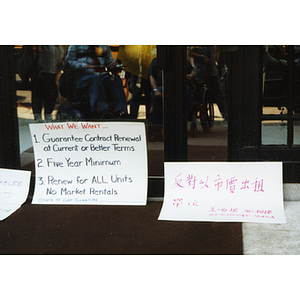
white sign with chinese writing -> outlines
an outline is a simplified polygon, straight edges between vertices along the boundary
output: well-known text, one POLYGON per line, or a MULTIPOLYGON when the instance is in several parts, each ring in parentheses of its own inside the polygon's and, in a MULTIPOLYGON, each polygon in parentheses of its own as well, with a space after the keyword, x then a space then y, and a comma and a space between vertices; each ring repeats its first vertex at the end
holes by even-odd
POLYGON ((165 193, 163 206, 158 220, 197 221, 222 221, 280 223, 286 223, 283 205, 282 166, 282 162, 248 162, 242 163, 216 162, 208 163, 193 162, 189 163, 165 163, 165 193))
POLYGON ((30 128, 34 147, 36 178, 33 204, 88 204, 95 205, 99 204, 110 205, 146 205, 147 195, 147 156, 145 130, 145 123, 133 122, 67 122, 61 123, 30 124, 30 128))
POLYGON ((21 207, 21 205, 26 201, 29 191, 30 177, 31 171, 25 171, 5 169, 0 169, 0 219, 1 221, 5 219, 21 207))

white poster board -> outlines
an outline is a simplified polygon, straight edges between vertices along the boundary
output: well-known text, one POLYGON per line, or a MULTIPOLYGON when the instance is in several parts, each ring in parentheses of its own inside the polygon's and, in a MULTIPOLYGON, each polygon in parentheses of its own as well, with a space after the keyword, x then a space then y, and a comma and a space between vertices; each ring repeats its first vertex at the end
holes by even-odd
POLYGON ((26 201, 28 195, 30 182, 30 178, 31 172, 29 171, 25 171, 6 169, 0 169, 0 221, 4 220, 18 209, 20 208, 22 204, 26 201))
POLYGON ((247 222, 286 223, 283 205, 282 166, 282 162, 248 162, 242 163, 212 162, 208 163, 193 162, 189 163, 165 163, 165 193, 163 206, 158 220, 191 221, 247 222))
POLYGON ((36 177, 34 197, 32 203, 37 204, 88 204, 95 205, 99 204, 108 205, 146 205, 147 195, 147 155, 145 129, 144 123, 134 122, 66 122, 62 123, 29 124, 34 148, 36 177))

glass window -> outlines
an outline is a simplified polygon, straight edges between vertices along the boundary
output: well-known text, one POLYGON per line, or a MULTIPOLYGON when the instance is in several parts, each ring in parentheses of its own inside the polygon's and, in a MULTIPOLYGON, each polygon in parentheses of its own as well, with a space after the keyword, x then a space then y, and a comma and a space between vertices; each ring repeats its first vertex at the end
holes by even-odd
POLYGON ((262 145, 287 145, 287 134, 288 132, 287 121, 263 121, 262 124, 262 142, 261 140, 262 145))
POLYGON ((189 161, 227 161, 227 132, 228 110, 228 73, 231 71, 228 69, 227 52, 226 47, 214 46, 189 46, 187 50, 187 92, 188 144, 188 157, 189 161))
POLYGON ((263 77, 262 117, 261 129, 262 135, 261 141, 263 145, 285 145, 290 147, 293 145, 299 145, 299 132, 298 127, 300 119, 300 73, 299 62, 300 50, 299 46, 286 46, 275 45, 264 47, 263 60, 263 77))
POLYGON ((29 123, 80 121, 97 121, 144 122, 146 126, 148 157, 148 177, 162 177, 164 173, 163 112, 163 92, 162 73, 157 64, 157 51, 155 45, 143 45, 73 46, 63 46, 45 45, 43 46, 15 46, 16 67, 15 72, 17 91, 17 108, 19 131, 21 165, 22 169, 30 170, 34 173, 34 160, 33 147, 29 127, 29 123), (23 68, 24 60, 31 66, 27 69, 23 68))

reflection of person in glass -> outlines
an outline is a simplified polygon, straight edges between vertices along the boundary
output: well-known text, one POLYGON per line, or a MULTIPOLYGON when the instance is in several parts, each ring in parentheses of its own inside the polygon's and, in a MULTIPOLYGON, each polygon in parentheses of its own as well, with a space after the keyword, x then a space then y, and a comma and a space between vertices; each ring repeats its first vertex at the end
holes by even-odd
POLYGON ((81 45, 71 45, 68 49, 66 60, 72 68, 77 68, 81 74, 77 79, 76 87, 81 88, 86 87, 88 94, 91 109, 91 113, 96 117, 101 118, 120 118, 127 114, 127 108, 126 97, 123 88, 121 79, 118 74, 113 73, 104 68, 116 66, 110 47, 106 45, 95 46, 81 45))
POLYGON ((130 77, 130 82, 129 89, 132 95, 132 97, 130 100, 130 117, 133 119, 137 119, 140 103, 144 92, 144 96, 145 100, 147 106, 150 101, 151 87, 150 88, 149 80, 146 79, 141 76, 136 76, 138 75, 131 74, 130 77))
POLYGON ((47 45, 37 47, 39 55, 38 61, 38 65, 34 75, 32 77, 33 86, 32 91, 32 107, 34 115, 35 120, 39 123, 42 119, 42 110, 44 107, 44 115, 46 121, 52 121, 52 112, 54 108, 55 103, 58 96, 58 89, 56 81, 56 77, 58 72, 58 64, 61 60, 64 54, 64 46, 47 45))
POLYGON ((228 110, 227 105, 224 94, 221 88, 219 75, 217 67, 215 46, 197 46, 195 47, 188 47, 188 53, 189 59, 193 68, 196 65, 204 70, 206 80, 207 80, 210 87, 213 91, 216 98, 216 102, 222 115, 226 121, 228 117, 228 110))
POLYGON ((287 52, 286 46, 268 46, 265 50, 263 61, 263 68, 264 76, 263 89, 265 98, 270 97, 278 98, 278 102, 276 102, 276 106, 283 112, 285 108, 289 107, 287 98, 289 93, 289 80, 289 55, 292 55, 293 67, 293 78, 292 82, 293 94, 293 98, 292 107, 289 108, 295 113, 300 114, 300 66, 299 62, 300 52, 300 46, 291 46, 289 50, 294 52, 292 53, 287 52))

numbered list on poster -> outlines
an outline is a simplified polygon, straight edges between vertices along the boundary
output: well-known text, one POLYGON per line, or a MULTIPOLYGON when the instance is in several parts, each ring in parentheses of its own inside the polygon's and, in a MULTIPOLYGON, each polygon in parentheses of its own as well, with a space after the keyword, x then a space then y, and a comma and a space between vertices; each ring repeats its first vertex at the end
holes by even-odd
POLYGON ((77 204, 130 205, 146 205, 147 189, 147 155, 145 129, 144 123, 132 122, 133 123, 110 122, 99 123, 95 122, 67 122, 59 123, 29 124, 34 148, 36 180, 32 204, 77 204))

